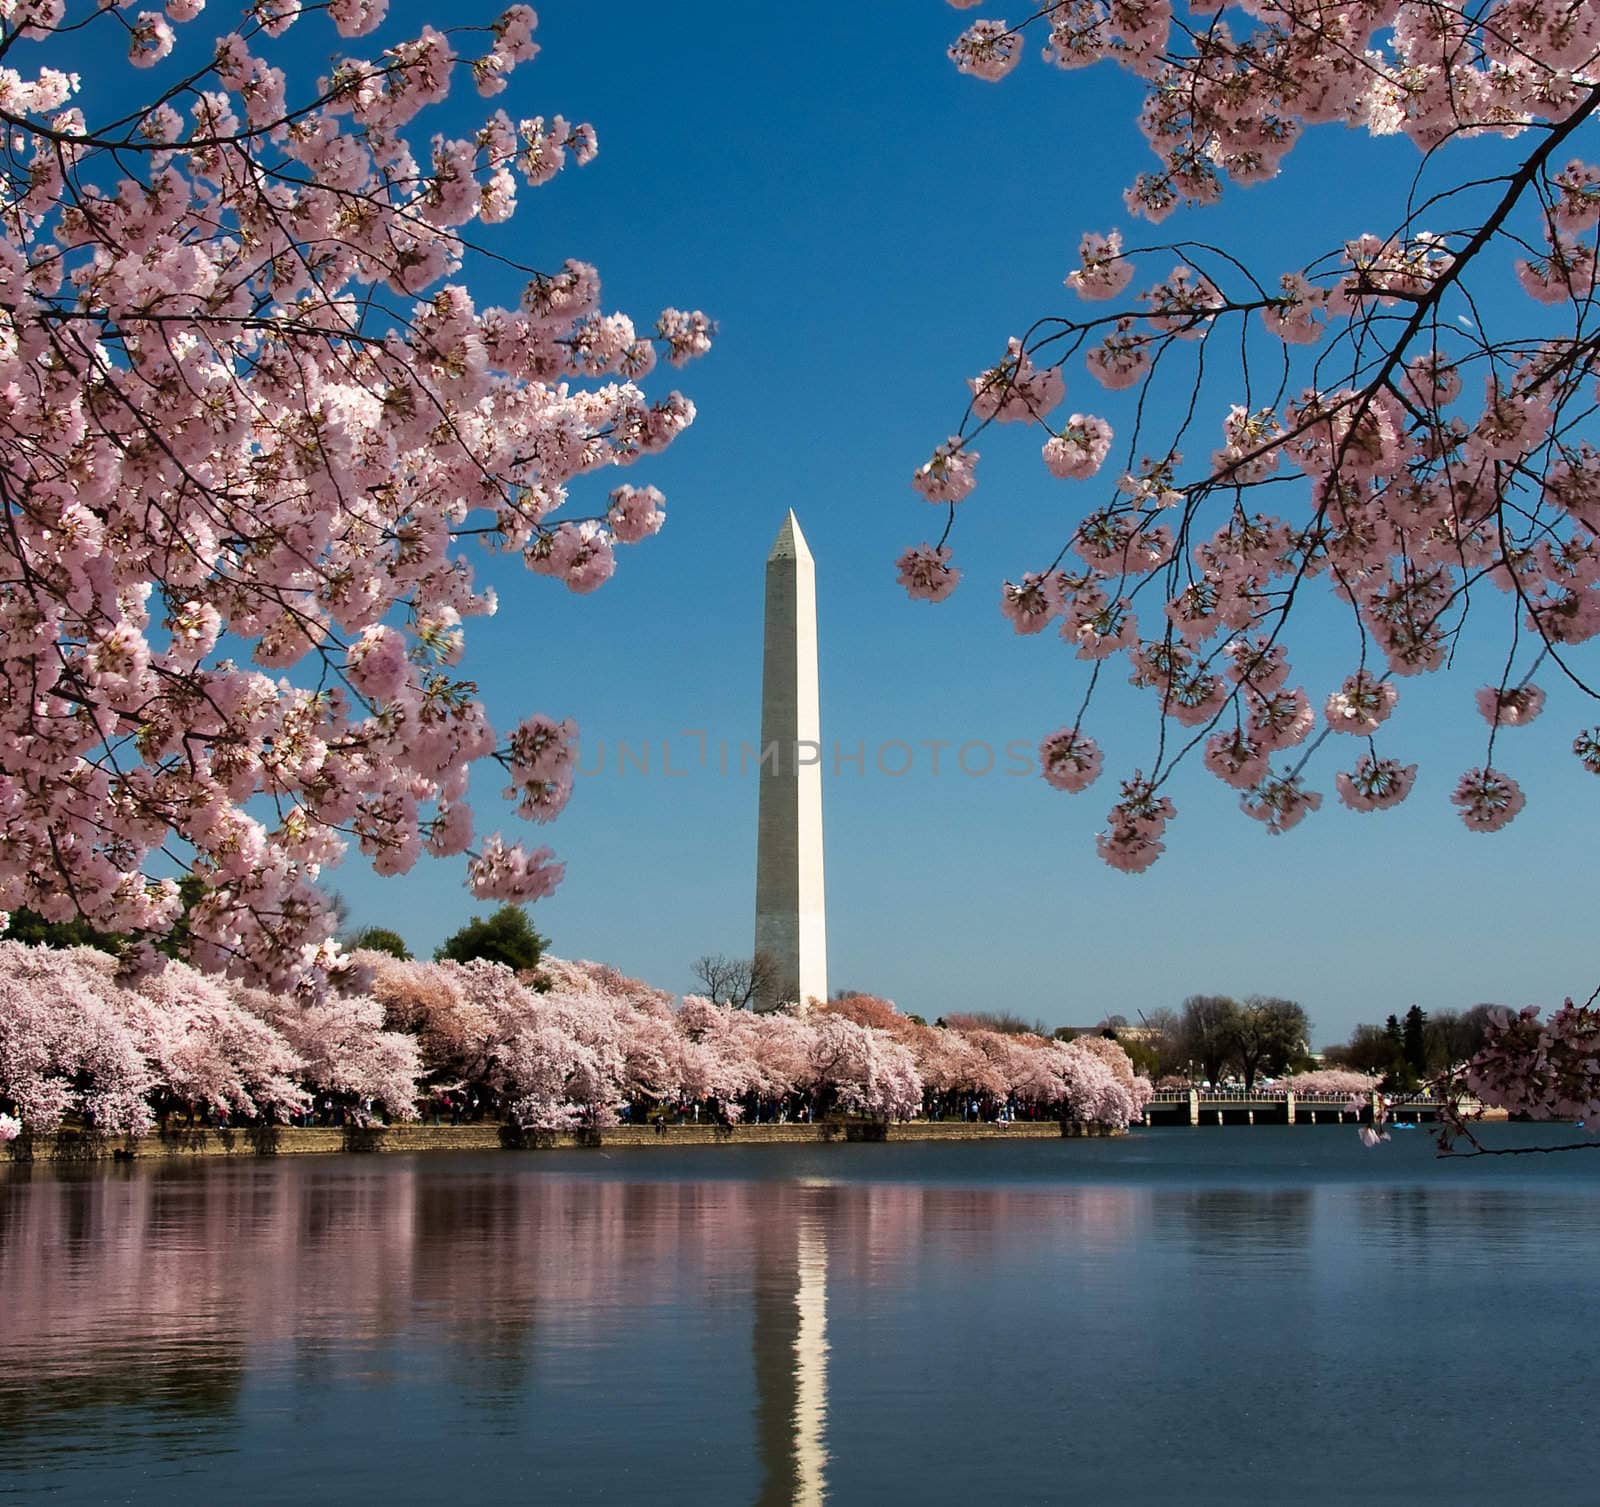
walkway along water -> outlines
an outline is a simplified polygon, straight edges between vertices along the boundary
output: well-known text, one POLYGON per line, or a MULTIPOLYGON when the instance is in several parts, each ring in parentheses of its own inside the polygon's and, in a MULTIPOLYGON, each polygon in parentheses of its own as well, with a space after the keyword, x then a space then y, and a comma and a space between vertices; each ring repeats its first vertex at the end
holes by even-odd
POLYGON ((577 1129, 563 1132, 523 1132, 491 1121, 461 1125, 283 1126, 177 1129, 142 1137, 100 1136, 69 1130, 31 1142, 23 1138, 0 1150, 0 1165, 6 1160, 43 1161, 142 1160, 171 1157, 511 1150, 937 1141, 941 1142, 1016 1141, 1121 1135, 1126 1132, 1097 1124, 1049 1121, 979 1122, 892 1122, 862 1120, 810 1123, 726 1125, 697 1123, 577 1129))

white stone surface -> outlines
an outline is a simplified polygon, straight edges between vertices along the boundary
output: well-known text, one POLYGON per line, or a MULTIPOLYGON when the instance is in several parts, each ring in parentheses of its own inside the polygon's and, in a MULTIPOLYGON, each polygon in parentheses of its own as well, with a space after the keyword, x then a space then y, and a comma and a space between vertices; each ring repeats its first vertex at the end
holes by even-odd
POLYGON ((792 509, 786 518, 767 561, 766 574, 761 749, 765 759, 758 771, 759 794, 755 950, 774 961, 775 984, 756 1000, 758 1008, 827 999, 822 806, 822 771, 814 562, 792 509))

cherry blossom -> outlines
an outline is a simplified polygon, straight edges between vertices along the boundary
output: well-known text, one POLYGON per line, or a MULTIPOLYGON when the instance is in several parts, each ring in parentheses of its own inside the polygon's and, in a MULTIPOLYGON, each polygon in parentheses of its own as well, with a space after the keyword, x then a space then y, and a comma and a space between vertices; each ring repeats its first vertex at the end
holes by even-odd
POLYGON ((1092 739, 1080 734, 1076 728, 1064 728, 1047 736, 1040 745, 1039 753, 1042 774, 1047 782, 1056 788, 1075 793, 1082 791, 1100 775, 1102 764, 1102 753, 1092 739))
POLYGON ((1129 285, 1134 274, 1134 263, 1122 257, 1122 232, 1114 230, 1104 236, 1086 232, 1080 245, 1080 267, 1067 274, 1066 284, 1082 298, 1090 300, 1106 300, 1116 297, 1129 285))
POLYGON ((947 546, 934 547, 924 543, 904 552, 897 561, 897 580, 911 598, 935 602, 943 600, 954 590, 959 581, 961 572, 949 564, 951 552, 947 546))
POLYGON ((946 444, 936 447, 930 460, 915 473, 912 484, 929 501, 935 503, 956 503, 968 496, 976 484, 975 469, 980 454, 965 447, 959 438, 952 437, 946 444))
POLYGON ((1052 435, 1045 443, 1043 449, 1044 463, 1052 475, 1065 479, 1083 480, 1093 476, 1100 468, 1108 454, 1113 436, 1111 426, 1100 418, 1073 413, 1059 434, 1052 435))
POLYGON ((1320 808, 1322 797, 1320 793, 1302 789, 1299 775, 1284 774, 1263 781, 1241 799, 1241 807, 1246 814, 1264 823, 1270 835, 1280 835, 1299 823, 1307 813, 1320 808))
MULTIPOLYGON (((1013 568, 1003 603, 1019 633, 1059 617, 1061 637, 1095 665, 1083 701, 1089 707, 1105 660, 1126 655, 1132 684, 1150 689, 1156 749, 1096 842, 1105 861, 1136 872, 1162 852, 1164 789, 1183 760, 1196 757, 1275 833, 1298 823, 1316 800, 1301 782, 1333 731, 1369 739, 1396 713, 1398 677, 1436 672, 1500 635, 1478 704, 1488 727, 1481 767, 1461 779, 1452 798, 1472 830, 1495 831, 1522 809, 1523 791, 1491 766, 1496 733, 1537 719, 1545 696, 1530 678, 1548 656, 1573 694, 1595 694, 1583 647, 1600 634, 1600 474, 1590 317, 1599 273, 1600 171, 1584 148, 1600 110, 1600 24, 1584 9, 1537 0, 1457 12, 1421 4, 1342 7, 1246 4, 1224 23, 1216 0, 1046 4, 1017 23, 974 17, 949 50, 959 70, 993 83, 1021 64, 1031 34, 1048 64, 1067 71, 1102 62, 1128 70, 1144 94, 1138 124, 1155 157, 1124 195, 1130 213, 1150 222, 1292 169, 1293 150, 1308 131, 1332 123, 1410 141, 1428 181, 1395 195, 1390 228, 1338 225, 1333 196, 1324 254, 1299 267, 1251 267, 1248 246, 1139 244, 1121 227, 1085 232, 1064 281, 1083 306, 1037 319, 972 391, 965 419, 916 479, 923 496, 948 504, 973 492, 975 469, 946 474, 996 421, 1037 423, 1045 471, 1084 483, 1056 538, 1013 568), (1287 678, 1308 596, 1322 586, 1344 614, 1356 669, 1339 684, 1291 686, 1287 678), (1064 394, 1079 363, 1106 390, 1134 389, 1122 434, 1079 414, 1059 423, 1032 394, 1064 394), (1056 578, 1066 551, 1077 552, 1094 572, 1082 581, 1056 578), (1305 747, 1286 774, 1269 774, 1272 753, 1305 747), (1481 170, 1469 160, 1489 135, 1505 140, 1481 170), (1222 438, 1186 463, 1195 430, 1222 438), (1464 637, 1468 613, 1491 620, 1464 637)), ((1362 813, 1393 807, 1412 790, 1417 768, 1372 749, 1333 780, 1344 805, 1362 813)), ((1600 733, 1578 733, 1573 752, 1600 773, 1600 733)), ((953 548, 954 512, 937 548, 953 548)))
POLYGON ((1481 714, 1491 726, 1516 727, 1532 722, 1543 708, 1545 697, 1542 690, 1531 684, 1505 690, 1492 686, 1483 687, 1476 694, 1476 703, 1481 714))
POLYGON ((1307 1072, 1291 1074, 1279 1079, 1278 1086, 1299 1096, 1312 1097, 1346 1097, 1371 1094, 1379 1086, 1379 1079, 1373 1076, 1344 1069, 1317 1069, 1307 1072))
POLYGON ((1352 810, 1364 812, 1389 808, 1404 800, 1412 788, 1417 768, 1415 764, 1402 766, 1395 760, 1368 755, 1363 757, 1351 771, 1337 773, 1335 782, 1340 801, 1352 810))
MULTIPOLYGON (((22 906, 126 936, 133 966, 182 919, 187 959, 204 970, 317 996, 341 965, 317 878, 354 843, 381 874, 405 873, 422 853, 464 854, 478 895, 536 899, 561 879, 554 855, 492 832, 479 841, 466 791, 473 763, 500 758, 522 815, 549 820, 570 790, 562 752, 529 753, 528 721, 506 746, 465 678, 465 624, 500 605, 472 576, 471 541, 520 554, 530 569, 589 593, 615 572, 615 545, 637 543, 662 527, 661 492, 633 485, 586 504, 587 474, 657 455, 694 420, 692 402, 642 388, 659 354, 676 366, 706 353, 715 330, 705 314, 668 307, 647 330, 602 305, 599 273, 585 262, 521 269, 521 299, 511 308, 482 306, 467 286, 484 246, 513 268, 493 230, 526 194, 598 150, 589 125, 496 109, 474 128, 430 129, 428 117, 466 72, 487 96, 536 55, 534 11, 518 3, 490 24, 385 36, 302 81, 274 61, 284 30, 323 23, 296 0, 257 5, 238 31, 204 29, 201 0, 173 0, 165 12, 103 9, 68 22, 59 6, 34 8, 7 39, 0 94, 8 200, 0 216, 0 467, 6 514, 1 612, 0 910, 22 906), (141 97, 95 27, 152 77, 141 97), (173 860, 202 882, 198 903, 180 906, 173 860)), ((327 14, 340 38, 366 37, 386 24, 385 0, 333 0, 327 14)))
POLYGON ((968 381, 972 395, 971 410, 978 417, 1003 422, 1026 422, 1041 418, 1059 404, 1064 394, 1064 383, 1058 368, 1036 369, 1018 338, 1012 337, 1008 342, 1007 354, 996 366, 968 381))
POLYGON ((1493 768, 1485 767, 1468 771, 1460 779, 1451 798, 1460 810, 1462 822, 1472 831, 1492 832, 1509 823, 1520 811, 1525 803, 1524 794, 1514 780, 1493 768))
POLYGON ((1376 680, 1367 670, 1361 670, 1346 678, 1340 690, 1329 695, 1324 712, 1327 725, 1332 731, 1370 736, 1391 714, 1398 699, 1397 690, 1390 682, 1376 680))

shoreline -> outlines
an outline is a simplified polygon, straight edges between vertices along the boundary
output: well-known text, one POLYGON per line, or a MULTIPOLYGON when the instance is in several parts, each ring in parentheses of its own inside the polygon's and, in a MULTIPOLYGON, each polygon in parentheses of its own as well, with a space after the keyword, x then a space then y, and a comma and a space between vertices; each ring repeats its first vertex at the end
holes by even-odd
POLYGON ((404 1124, 364 1127, 191 1127, 137 1137, 65 1131, 33 1142, 23 1138, 0 1148, 0 1164, 149 1161, 196 1157, 267 1157, 284 1155, 405 1154, 428 1152, 511 1151, 702 1146, 1008 1141, 1120 1136, 1127 1131, 1096 1124, 1051 1121, 977 1122, 926 1122, 838 1121, 817 1123, 727 1125, 687 1123, 662 1127, 626 1125, 596 1129, 526 1133, 496 1122, 455 1125, 404 1124))

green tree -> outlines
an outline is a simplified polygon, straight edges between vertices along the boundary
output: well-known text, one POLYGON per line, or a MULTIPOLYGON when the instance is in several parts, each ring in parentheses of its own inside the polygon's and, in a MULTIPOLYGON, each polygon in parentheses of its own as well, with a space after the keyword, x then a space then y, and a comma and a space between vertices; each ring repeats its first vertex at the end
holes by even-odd
POLYGON ((1136 1072, 1154 1080, 1160 1076, 1163 1064, 1158 1048, 1141 1035, 1131 1035, 1124 1031, 1115 1033, 1109 1032, 1105 1033, 1118 1043, 1128 1055, 1136 1072))
POLYGON ((1327 1062, 1333 1066, 1342 1066, 1358 1072, 1379 1075, 1387 1073, 1395 1063, 1395 1050, 1393 1042, 1383 1027, 1368 1022, 1355 1026, 1347 1045, 1329 1048, 1325 1055, 1327 1062))
POLYGON ((1432 1012, 1425 1021, 1426 1071, 1431 1074, 1442 1072, 1469 1059, 1483 1046, 1491 1014, 1496 1007, 1480 1003, 1463 1012, 1449 1009, 1432 1012))
MULTIPOLYGON (((129 939, 121 934, 100 931, 79 917, 59 922, 47 921, 37 913, 24 907, 13 912, 4 938, 32 945, 65 948, 87 946, 119 956, 129 939)), ((190 914, 208 890, 204 880, 189 872, 176 881, 182 909, 166 934, 156 942, 156 949, 167 957, 183 958, 191 936, 190 914)))
POLYGON ((1391 1013, 1386 1019, 1384 1027, 1384 1037, 1389 1050, 1389 1064, 1385 1071, 1381 1087, 1390 1092, 1409 1093, 1417 1088, 1417 1075, 1407 1059, 1405 1030, 1397 1016, 1391 1013))
POLYGON ((157 942, 157 950, 169 957, 179 959, 183 958, 192 936, 191 913, 200 900, 205 896, 208 888, 203 879, 192 873, 181 875, 178 881, 178 889, 182 907, 181 913, 166 937, 157 942))
POLYGON ((536 969, 548 941, 535 930, 522 907, 507 904, 487 918, 476 918, 456 932, 436 949, 435 960, 465 963, 477 959, 485 959, 503 964, 517 971, 536 969))
POLYGON ((21 907, 10 913, 10 923, 4 938, 31 945, 65 949, 81 946, 89 946, 113 954, 119 953, 123 939, 119 935, 101 932, 79 917, 59 922, 47 921, 37 913, 25 907, 21 907))
POLYGON ((1298 1003, 1275 997, 1252 996, 1234 1011, 1227 1032, 1233 1056, 1240 1066, 1246 1090, 1253 1088, 1257 1075, 1276 1075, 1306 1056, 1310 1027, 1305 1011, 1298 1003))
POLYGON ((1186 1061, 1199 1064, 1206 1080, 1214 1084, 1220 1080, 1224 1069, 1233 1055, 1233 1029, 1240 1007, 1231 997, 1198 995, 1187 998, 1183 1003, 1179 1029, 1180 1040, 1186 1061))
POLYGON ((1428 1066, 1425 1030, 1427 1017, 1418 1005, 1413 1004, 1405 1015, 1402 1030, 1402 1045, 1405 1062, 1417 1075, 1426 1072, 1428 1066))
POLYGON ((412 955, 403 938, 393 930, 376 926, 364 926, 349 935, 344 944, 351 951, 363 949, 386 953, 400 960, 410 960, 412 955))

